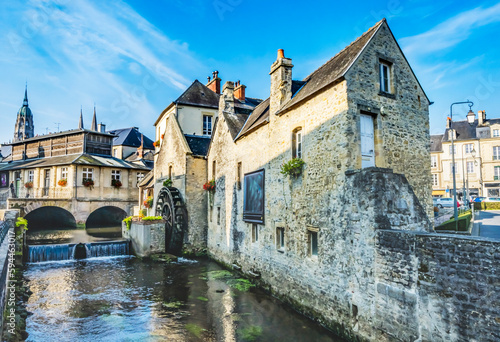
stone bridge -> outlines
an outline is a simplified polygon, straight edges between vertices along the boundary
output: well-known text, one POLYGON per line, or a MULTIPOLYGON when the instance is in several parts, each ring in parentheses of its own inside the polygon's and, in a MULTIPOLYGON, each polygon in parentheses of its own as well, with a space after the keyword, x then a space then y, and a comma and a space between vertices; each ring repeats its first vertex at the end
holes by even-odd
POLYGON ((105 218, 111 213, 118 213, 118 216, 127 216, 132 215, 134 206, 138 203, 135 201, 111 200, 113 199, 100 200, 65 199, 45 198, 9 198, 6 205, 10 209, 21 209, 21 216, 27 217, 31 212, 31 216, 36 213, 40 215, 48 214, 50 209, 53 210, 52 215, 66 216, 71 221, 75 222, 79 225, 83 224, 88 225, 90 219, 98 213, 105 218))

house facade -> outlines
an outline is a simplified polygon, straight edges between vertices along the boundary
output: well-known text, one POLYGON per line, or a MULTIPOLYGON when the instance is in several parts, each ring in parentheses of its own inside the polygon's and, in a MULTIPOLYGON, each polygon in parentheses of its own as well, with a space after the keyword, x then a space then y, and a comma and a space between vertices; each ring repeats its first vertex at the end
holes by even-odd
POLYGON ((465 193, 473 196, 500 197, 500 119, 486 119, 486 111, 479 111, 476 121, 471 125, 466 121, 457 121, 452 123, 451 128, 448 120, 444 134, 431 136, 431 161, 432 183, 432 195, 436 197, 453 197, 453 170, 451 138, 451 134, 454 134, 455 171, 457 194, 461 199, 465 193))
POLYGON ((384 19, 302 81, 292 80, 293 63, 281 49, 270 70, 270 96, 255 108, 244 123, 235 119, 235 91, 233 82, 225 82, 220 99, 218 119, 208 153, 208 179, 215 179, 216 189, 208 206, 208 231, 207 250, 212 257, 253 277, 278 297, 333 329, 348 335, 377 340, 390 340, 386 333, 400 333, 400 327, 386 327, 379 310, 384 297, 378 280, 376 242, 377 231, 387 229, 427 233, 432 228, 429 219, 432 215, 428 108, 430 103, 384 19), (281 174, 282 166, 291 162, 296 157, 304 162, 299 176, 281 174))

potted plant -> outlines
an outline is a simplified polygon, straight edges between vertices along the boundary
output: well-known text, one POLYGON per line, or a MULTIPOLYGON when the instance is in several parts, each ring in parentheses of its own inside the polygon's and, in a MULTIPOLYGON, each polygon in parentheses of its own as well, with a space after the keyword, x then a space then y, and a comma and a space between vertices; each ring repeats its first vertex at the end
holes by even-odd
POLYGON ((302 172, 303 166, 305 163, 302 159, 298 158, 293 158, 293 159, 281 165, 281 171, 279 172, 285 176, 290 176, 294 178, 298 177, 302 172))
POLYGON ((149 209, 152 208, 154 199, 153 198, 152 196, 148 197, 143 203, 144 207, 149 209))
POLYGON ((23 185, 28 189, 34 188, 33 187, 33 182, 27 182, 23 185))
POLYGON ((67 185, 67 179, 61 179, 58 181, 58 185, 64 187, 67 185))
POLYGON ((206 191, 211 192, 215 192, 216 188, 216 185, 215 180, 210 180, 203 185, 203 189, 206 191))
POLYGON ((88 188, 92 189, 94 185, 94 183, 93 179, 85 178, 82 181, 82 185, 83 185, 88 188))
POLYGON ((122 185, 121 181, 116 179, 114 179, 111 181, 111 185, 116 188, 120 188, 122 185))

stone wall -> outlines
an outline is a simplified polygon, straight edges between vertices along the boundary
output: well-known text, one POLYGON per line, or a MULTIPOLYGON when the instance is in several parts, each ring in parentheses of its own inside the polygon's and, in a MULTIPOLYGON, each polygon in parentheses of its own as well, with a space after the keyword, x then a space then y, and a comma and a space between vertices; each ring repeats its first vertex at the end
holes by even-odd
POLYGON ((387 340, 453 341, 472 341, 491 342, 500 340, 500 294, 498 290, 500 285, 500 241, 478 238, 381 230, 377 235, 375 276, 377 284, 376 303, 376 314, 373 322, 377 330, 385 333, 378 336, 379 340, 387 333, 387 340))
POLYGON ((126 224, 122 222, 122 236, 127 239, 130 239, 131 243, 132 253, 137 256, 143 257, 147 257, 153 254, 165 253, 165 221, 132 221, 129 229, 127 229, 126 224))

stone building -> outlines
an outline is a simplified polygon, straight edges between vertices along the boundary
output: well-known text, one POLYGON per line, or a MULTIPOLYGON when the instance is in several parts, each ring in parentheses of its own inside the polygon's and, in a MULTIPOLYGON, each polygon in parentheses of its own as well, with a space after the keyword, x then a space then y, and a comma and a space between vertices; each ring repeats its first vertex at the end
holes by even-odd
MULTIPOLYGON (((200 248, 206 246, 207 217, 207 196, 202 187, 207 180, 207 162, 206 157, 211 138, 213 125, 217 119, 219 111, 220 84, 221 80, 218 76, 218 72, 213 72, 213 79, 208 78, 207 86, 195 80, 181 96, 170 104, 160 115, 155 123, 157 144, 156 149, 154 175, 144 181, 144 188, 154 186, 154 195, 157 213, 169 218, 167 232, 175 228, 176 222, 182 222, 184 228, 178 227, 186 248, 200 248), (168 191, 162 184, 168 179, 172 180, 172 185, 168 191)), ((245 86, 240 83, 237 89, 237 97, 235 101, 235 113, 233 119, 243 123, 260 100, 245 96, 245 86)), ((171 251, 180 248, 179 241, 169 241, 171 251)), ((176 234, 171 234, 172 238, 176 238, 176 234)))
POLYGON ((486 119, 486 111, 478 111, 478 117, 472 125, 465 121, 457 121, 452 123, 453 131, 448 120, 444 134, 431 136, 431 164, 433 196, 448 197, 453 196, 453 184, 451 134, 454 133, 455 169, 457 194, 461 199, 465 191, 472 196, 500 197, 500 119, 486 119))
POLYGON ((208 206, 208 233, 207 248, 212 257, 258 279, 262 285, 303 312, 349 337, 382 341, 405 333, 400 326, 387 326, 387 316, 381 314, 384 282, 377 282, 376 231, 386 229, 427 232, 432 228, 429 219, 432 215, 428 108, 430 103, 387 24, 383 19, 302 81, 293 80, 292 70, 294 66, 281 49, 270 71, 270 96, 256 107, 245 120, 237 116, 234 83, 226 82, 220 97, 218 118, 208 153, 207 179, 215 179, 216 189, 208 206), (299 177, 285 176, 279 170, 294 158, 301 158, 305 163, 299 177))

